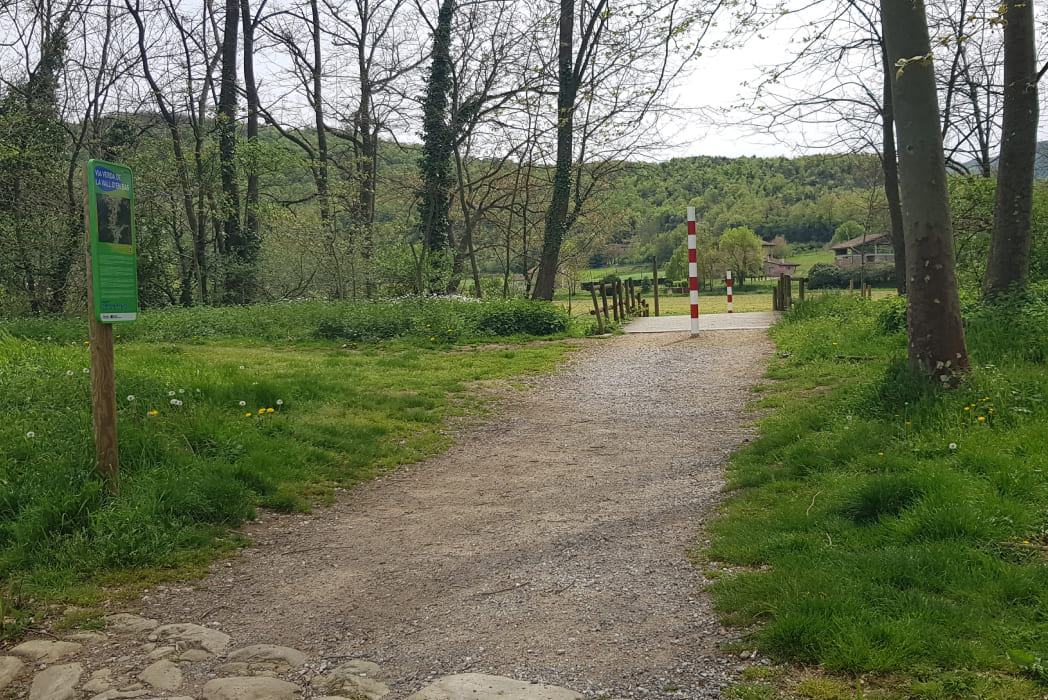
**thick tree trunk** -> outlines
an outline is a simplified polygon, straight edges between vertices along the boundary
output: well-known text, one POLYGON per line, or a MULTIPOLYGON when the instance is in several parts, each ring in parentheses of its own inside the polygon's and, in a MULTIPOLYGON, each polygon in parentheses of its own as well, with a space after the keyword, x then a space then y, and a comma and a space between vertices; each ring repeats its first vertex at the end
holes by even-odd
POLYGON ((969 369, 969 363, 961 317, 955 267, 951 220, 936 90, 926 18, 922 0, 881 0, 883 34, 890 66, 905 62, 893 76, 893 101, 899 145, 899 169, 906 250, 909 355, 911 363, 946 385, 955 385, 969 369))
POLYGON ((561 0, 559 24, 557 151, 552 197, 546 216, 543 246, 533 293, 533 299, 552 300, 553 296, 560 249, 567 231, 568 208, 571 195, 571 174, 573 159, 573 121, 577 84, 573 69, 573 58, 574 0, 561 0))
POLYGON ((1034 20, 1032 0, 1007 0, 1006 5, 1004 37, 1004 92, 1001 148, 999 157, 994 222, 983 292, 986 299, 992 301, 1010 289, 1025 285, 1029 269, 1030 234, 1034 172, 1038 121, 1037 69, 1035 63, 1034 20))
POLYGON ((893 251, 897 292, 901 295, 906 294, 906 252, 901 199, 899 187, 898 158, 894 128, 894 106, 892 92, 892 68, 882 43, 881 49, 883 68, 882 133, 882 166, 884 177, 884 187, 890 218, 890 234, 893 251))

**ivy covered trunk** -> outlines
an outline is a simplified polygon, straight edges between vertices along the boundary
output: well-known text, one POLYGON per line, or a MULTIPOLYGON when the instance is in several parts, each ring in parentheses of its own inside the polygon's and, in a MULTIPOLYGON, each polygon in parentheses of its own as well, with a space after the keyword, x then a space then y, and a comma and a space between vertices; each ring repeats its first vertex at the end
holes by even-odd
POLYGON ((889 64, 898 68, 893 77, 893 100, 898 138, 902 211, 905 237, 908 311, 908 344, 911 363, 947 386, 957 384, 970 367, 961 318, 955 266, 952 229, 936 89, 927 24, 922 0, 881 0, 883 32, 889 64))
POLYGON ((533 292, 533 299, 552 300, 560 250, 568 227, 568 212, 571 195, 571 174, 573 158, 573 121, 577 84, 573 69, 573 38, 574 0, 561 0, 559 26, 557 153, 552 196, 545 220, 545 233, 538 271, 533 292))

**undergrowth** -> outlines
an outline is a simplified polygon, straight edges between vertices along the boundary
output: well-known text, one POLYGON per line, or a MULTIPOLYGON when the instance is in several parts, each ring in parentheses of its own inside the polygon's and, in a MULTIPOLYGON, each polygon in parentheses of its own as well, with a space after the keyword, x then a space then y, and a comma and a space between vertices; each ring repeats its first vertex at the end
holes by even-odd
POLYGON ((899 697, 962 697, 945 690, 960 669, 974 674, 971 697, 1026 697, 1045 676, 1040 660, 1048 656, 1048 405, 1048 303, 1034 293, 1008 311, 966 303, 966 333, 973 363, 971 379, 955 392, 941 389, 909 369, 898 300, 874 302, 851 296, 826 296, 800 303, 771 331, 779 352, 767 375, 776 380, 756 406, 776 409, 761 421, 761 438, 734 456, 730 468, 731 497, 724 517, 713 523, 714 539, 704 556, 738 570, 712 585, 717 605, 731 624, 754 627, 753 642, 774 659, 815 665, 835 673, 884 677, 899 697))

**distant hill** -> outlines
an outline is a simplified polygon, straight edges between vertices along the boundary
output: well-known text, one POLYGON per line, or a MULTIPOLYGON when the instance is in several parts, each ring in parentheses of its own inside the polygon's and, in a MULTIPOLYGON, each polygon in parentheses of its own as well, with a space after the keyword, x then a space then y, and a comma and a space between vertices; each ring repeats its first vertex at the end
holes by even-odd
MULTIPOLYGON (((1048 141, 1040 141, 1037 143, 1034 168, 1034 175, 1035 179, 1041 179, 1048 178, 1048 141)), ((971 172, 976 174, 979 170, 976 161, 973 160, 965 163, 965 167, 971 172)), ((992 166, 995 171, 997 167, 998 159, 994 158, 992 162, 992 166)))

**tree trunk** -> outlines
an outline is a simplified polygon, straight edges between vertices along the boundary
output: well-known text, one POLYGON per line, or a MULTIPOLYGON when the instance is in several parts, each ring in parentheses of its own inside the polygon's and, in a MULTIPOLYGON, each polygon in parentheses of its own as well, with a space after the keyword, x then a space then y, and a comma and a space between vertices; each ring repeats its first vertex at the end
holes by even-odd
POLYGON ((573 69, 573 58, 574 0, 561 0, 559 24, 557 154, 551 202, 547 211, 543 244, 533 295, 534 299, 552 300, 553 296, 560 249, 567 231, 568 208, 571 195, 571 173, 573 158, 573 121, 577 84, 573 69))
POLYGON ((1004 95, 1002 125, 1002 141, 998 165, 997 186, 993 228, 983 292, 986 299, 992 302, 1010 289, 1025 285, 1029 269, 1030 234, 1033 185, 1038 119, 1037 69, 1035 63, 1033 0, 1007 0, 1006 5, 1004 37, 1004 95))
POLYGON ((250 11, 250 0, 240 0, 243 32, 244 87, 247 105, 246 128, 246 137, 250 150, 246 168, 246 187, 243 236, 245 251, 250 253, 250 260, 256 262, 260 246, 260 225, 259 220, 260 186, 258 167, 259 101, 253 63, 255 24, 250 11))
POLYGON ((890 218, 890 235, 894 256, 894 265, 897 291, 899 295, 906 295, 906 261, 905 240, 899 184, 898 159, 894 128, 894 106, 892 92, 892 68, 882 41, 881 50, 883 69, 882 135, 882 166, 884 177, 884 187, 890 218))
POLYGON ((934 72, 923 0, 881 0, 883 34, 890 66, 905 62, 893 76, 893 104, 899 144, 899 169, 905 238, 908 299, 908 339, 910 363, 946 385, 956 385, 969 368, 955 270, 952 230, 934 72))
POLYGON ((455 8, 455 0, 442 0, 434 33, 431 63, 424 102, 423 143, 423 154, 420 160, 421 178, 423 183, 419 210, 422 242, 427 257, 447 251, 449 246, 451 190, 451 161, 454 141, 448 121, 448 100, 452 78, 450 54, 451 26, 455 8))
POLYGON ((240 15, 239 0, 226 0, 221 56, 220 92, 217 108, 217 123, 219 135, 219 155, 222 196, 219 211, 222 221, 223 244, 222 249, 226 259, 225 300, 235 303, 246 303, 252 299, 251 289, 255 274, 249 269, 240 221, 240 203, 236 161, 237 95, 237 68, 240 15))

